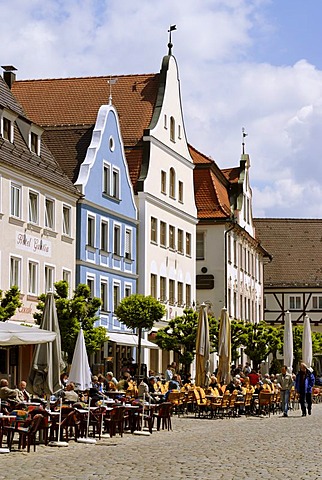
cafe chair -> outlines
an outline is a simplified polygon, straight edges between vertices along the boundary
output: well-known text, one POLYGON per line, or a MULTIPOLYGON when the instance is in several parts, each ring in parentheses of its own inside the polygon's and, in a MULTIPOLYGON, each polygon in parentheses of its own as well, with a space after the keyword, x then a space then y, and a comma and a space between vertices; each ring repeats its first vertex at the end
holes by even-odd
POLYGON ((19 436, 19 449, 23 449, 27 446, 27 451, 30 452, 30 446, 33 445, 34 447, 34 451, 36 451, 36 440, 37 432, 39 432, 40 428, 43 418, 44 418, 42 414, 36 414, 32 420, 29 426, 25 427, 18 427, 16 431, 18 432, 19 436))
POLYGON ((156 417, 157 423, 157 430, 159 431, 161 426, 163 430, 166 429, 168 430, 172 429, 171 417, 173 405, 169 402, 164 402, 158 406, 157 413, 156 411, 153 415, 155 419, 156 417))
POLYGON ((125 412, 126 408, 122 406, 116 406, 109 412, 109 416, 106 415, 104 418, 104 427, 109 433, 111 437, 116 435, 117 431, 122 438, 124 430, 124 423, 128 417, 125 412))

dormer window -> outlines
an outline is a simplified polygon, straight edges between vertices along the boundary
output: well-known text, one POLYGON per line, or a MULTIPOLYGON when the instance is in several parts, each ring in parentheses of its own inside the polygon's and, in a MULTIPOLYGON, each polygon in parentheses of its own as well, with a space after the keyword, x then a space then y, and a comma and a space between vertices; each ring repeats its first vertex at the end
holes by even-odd
POLYGON ((37 155, 41 154, 40 153, 40 137, 34 132, 30 132, 30 148, 31 152, 36 154, 37 155))
POLYGON ((7 141, 12 142, 12 136, 13 138, 12 131, 12 123, 8 118, 4 117, 3 118, 3 126, 2 124, 3 130, 2 135, 4 139, 9 140, 7 141))

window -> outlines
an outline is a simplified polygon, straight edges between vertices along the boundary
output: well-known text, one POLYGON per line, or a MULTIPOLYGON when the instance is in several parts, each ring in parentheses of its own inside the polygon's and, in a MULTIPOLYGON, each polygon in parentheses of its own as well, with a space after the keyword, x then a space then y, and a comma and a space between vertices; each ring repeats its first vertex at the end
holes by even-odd
POLYGON ((11 257, 10 260, 10 287, 15 286, 17 286, 20 290, 21 286, 21 259, 16 257, 11 257))
POLYGON ((178 198, 179 202, 183 203, 183 182, 181 181, 179 181, 178 186, 178 198))
POLYGON ((184 303, 183 298, 183 284, 182 282, 178 282, 177 285, 177 296, 178 306, 183 306, 184 303))
POLYGON ((103 193, 107 195, 110 195, 110 167, 108 164, 104 164, 103 169, 103 193))
POLYGON ((95 284, 94 277, 87 277, 87 282, 86 280, 87 285, 89 288, 90 292, 90 296, 93 298, 95 295, 95 284))
POLYGON ((11 142, 13 141, 12 134, 12 123, 8 118, 4 117, 3 118, 3 132, 2 134, 4 139, 5 139, 11 142))
POLYGON ((186 285, 186 306, 187 308, 191 306, 191 285, 187 284, 186 285))
POLYGON ((12 216, 17 218, 21 218, 21 186, 15 184, 11 184, 11 207, 10 211, 12 216))
POLYGON ((35 224, 38 224, 38 194, 34 192, 29 192, 29 216, 28 221, 35 224))
POLYGON ((175 250, 176 246, 175 245, 175 227, 170 225, 169 228, 169 248, 173 250, 175 250))
POLYGON ((63 281, 65 281, 68 285, 68 297, 70 297, 71 287, 71 271, 69 270, 63 269, 62 273, 62 277, 63 281))
POLYGON ((165 222, 161 221, 160 222, 160 245, 164 247, 168 246, 167 245, 167 225, 165 222))
POLYGON ((87 245, 91 247, 95 247, 95 218, 90 216, 88 216, 87 221, 87 245))
POLYGON ((120 302, 120 285, 118 284, 114 284, 113 289, 113 298, 114 304, 113 302, 114 312, 118 306, 120 302))
POLYGON ((116 255, 120 256, 120 227, 119 225, 115 225, 114 228, 114 232, 113 247, 113 251, 114 255, 116 255))
POLYGON ((30 134, 30 148, 31 152, 35 153, 35 154, 39 155, 39 137, 36 133, 32 132, 30 134))
POLYGON ((35 262, 29 262, 28 265, 28 294, 35 295, 39 294, 38 293, 37 283, 38 275, 38 264, 35 262))
POLYGON ((161 192, 165 194, 166 194, 166 178, 167 176, 165 171, 161 171, 161 192))
POLYGON ((166 281, 166 277, 160 277, 160 301, 162 302, 166 302, 167 300, 167 296, 166 281))
POLYGON ((131 296, 132 294, 132 289, 131 285, 125 285, 125 292, 124 296, 127 297, 131 296))
POLYGON ((48 266, 46 264, 45 269, 45 293, 49 292, 49 291, 53 292, 54 290, 54 267, 48 266))
POLYGON ((171 139, 174 143, 175 141, 175 121, 174 117, 171 116, 170 119, 170 141, 171 139))
POLYGON ((289 299, 289 307, 291 310, 300 309, 301 309, 301 296, 290 296, 289 299))
POLYGON ((175 197, 175 187, 176 177, 174 168, 171 168, 170 171, 169 189, 169 193, 170 197, 174 199, 175 197))
POLYGON ((187 256, 191 256, 191 235, 190 233, 186 233, 186 254, 187 256))
POLYGON ((167 129, 167 116, 165 113, 164 118, 164 128, 167 129))
POLYGON ((119 199, 120 197, 120 187, 119 183, 120 179, 119 170, 113 168, 112 177, 112 197, 119 199))
POLYGON ((172 306, 173 305, 175 304, 175 281, 170 279, 169 282, 169 302, 172 306))
POLYGON ((230 234, 227 234, 227 250, 228 262, 231 263, 231 238, 230 234))
POLYGON ((150 295, 155 298, 157 298, 157 275, 153 274, 151 274, 151 282, 150 295))
POLYGON ((71 234, 71 210, 69 206, 63 205, 63 234, 66 235, 70 236, 71 234))
POLYGON ((55 228, 54 227, 54 201, 50 199, 46 198, 45 201, 45 227, 51 229, 55 228))
POLYGON ((313 296, 312 299, 312 308, 315 309, 322 309, 322 296, 313 296))
POLYGON ((183 231, 180 229, 178 229, 178 252, 180 253, 184 253, 183 238, 183 231))
POLYGON ((108 311, 108 285, 107 280, 101 280, 100 290, 101 306, 101 311, 106 312, 108 311))
POLYGON ((108 252, 108 222, 102 220, 101 223, 101 229, 100 250, 105 251, 103 252, 108 252))
POLYGON ((157 243, 157 219, 153 217, 151 217, 151 242, 156 243, 157 243))
POLYGON ((237 242, 235 238, 233 240, 233 247, 234 263, 235 268, 237 265, 237 242))
POLYGON ((125 258, 130 259, 132 258, 132 232, 130 229, 126 229, 125 234, 125 258))
POLYGON ((202 260, 205 258, 204 249, 205 245, 204 244, 205 237, 204 232, 197 232, 196 237, 196 259, 198 260, 202 260))

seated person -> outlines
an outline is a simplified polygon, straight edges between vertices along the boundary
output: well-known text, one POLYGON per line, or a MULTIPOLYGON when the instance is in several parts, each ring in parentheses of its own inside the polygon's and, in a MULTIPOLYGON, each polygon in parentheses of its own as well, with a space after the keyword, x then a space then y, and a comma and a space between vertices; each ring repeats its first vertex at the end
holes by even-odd
POLYGON ((26 381, 22 380, 21 381, 19 387, 19 389, 22 393, 25 402, 29 402, 31 398, 31 396, 28 391, 27 393, 26 387, 27 385, 26 381))
POLYGON ((1 379, 0 382, 0 399, 18 404, 24 402, 24 397, 22 393, 19 389, 10 389, 8 386, 8 380, 6 379, 1 379))
POLYGON ((115 387, 116 386, 118 382, 116 378, 114 377, 113 372, 107 372, 106 374, 106 378, 107 382, 109 382, 110 384, 110 382, 114 383, 115 387))
POLYGON ((263 389, 263 383, 264 382, 260 381, 256 383, 254 393, 255 394, 259 395, 259 394, 263 389))
POLYGON ((234 377, 232 381, 227 385, 226 390, 227 392, 228 390, 231 394, 232 393, 236 391, 239 393, 242 393, 241 381, 238 378, 234 377))
POLYGON ((118 391, 119 390, 126 391, 129 387, 130 382, 131 378, 130 374, 128 372, 124 372, 122 379, 118 382, 116 386, 118 391))
POLYGON ((138 387, 138 398, 139 400, 143 400, 143 397, 145 397, 145 400, 151 403, 155 403, 155 401, 154 397, 150 395, 148 383, 150 383, 149 382, 145 377, 140 383, 138 387))
POLYGON ((168 391, 175 390, 179 390, 180 392, 180 385, 178 379, 178 375, 176 374, 174 374, 172 379, 169 381, 168 386, 168 391))
POLYGON ((70 382, 66 387, 62 394, 63 402, 71 402, 75 403, 79 401, 79 397, 77 393, 75 391, 75 384, 72 382, 70 382))
POLYGON ((213 375, 211 375, 210 380, 209 387, 213 389, 219 389, 220 387, 218 383, 217 378, 213 375))
POLYGON ((101 391, 105 391, 107 389, 108 383, 107 379, 101 374, 99 374, 98 377, 99 390, 101 391))

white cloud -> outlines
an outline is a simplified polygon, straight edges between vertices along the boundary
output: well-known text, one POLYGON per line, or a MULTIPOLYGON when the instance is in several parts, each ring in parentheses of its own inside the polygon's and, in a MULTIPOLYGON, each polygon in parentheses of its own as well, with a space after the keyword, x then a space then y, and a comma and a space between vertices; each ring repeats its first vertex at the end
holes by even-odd
POLYGON ((319 182, 322 172, 320 132, 322 120, 322 72, 300 57, 294 65, 276 66, 266 63, 254 63, 254 51, 265 43, 266 48, 275 26, 264 14, 263 8, 271 0, 185 0, 183 9, 182 2, 143 0, 136 2, 132 0, 45 0, 13 0, 0 3, 1 24, 0 43, 7 46, 1 53, 1 64, 14 64, 18 69, 18 78, 30 78, 154 72, 159 70, 163 56, 167 51, 168 35, 167 30, 170 24, 176 24, 178 29, 173 34, 174 52, 179 64, 186 128, 189 141, 198 149, 212 156, 221 167, 238 165, 241 151, 241 130, 244 126, 247 132, 246 147, 251 156, 251 178, 254 194, 254 213, 269 216, 321 216, 322 192, 319 182))

